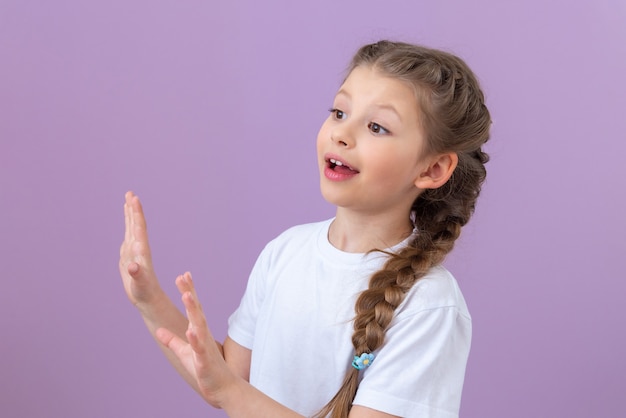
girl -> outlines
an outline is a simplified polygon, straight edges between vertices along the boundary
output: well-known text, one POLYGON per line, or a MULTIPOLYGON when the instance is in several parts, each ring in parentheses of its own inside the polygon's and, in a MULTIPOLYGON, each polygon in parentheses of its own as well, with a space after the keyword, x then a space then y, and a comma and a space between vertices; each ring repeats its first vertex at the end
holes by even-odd
POLYGON ((153 271, 143 212, 138 198, 129 191, 125 202, 126 236, 121 248, 120 269, 127 295, 140 311, 148 327, 175 368, 209 404, 226 410, 231 417, 291 417, 300 416, 365 418, 370 417, 457 417, 471 335, 471 319, 455 279, 440 265, 471 216, 484 178, 487 155, 480 149, 489 137, 490 118, 478 81, 463 61, 450 54, 409 44, 384 41, 362 47, 354 57, 328 117, 319 131, 317 142, 321 189, 324 198, 338 207, 332 220, 290 228, 267 245, 255 264, 239 309, 230 317, 228 336, 222 345, 213 340, 188 272, 175 279, 186 310, 186 318, 163 292, 153 271))

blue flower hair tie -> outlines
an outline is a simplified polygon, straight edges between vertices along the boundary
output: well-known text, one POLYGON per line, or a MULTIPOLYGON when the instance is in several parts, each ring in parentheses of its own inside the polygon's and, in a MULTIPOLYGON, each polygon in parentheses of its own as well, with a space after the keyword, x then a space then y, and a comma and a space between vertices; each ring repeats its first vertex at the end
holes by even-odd
POLYGON ((374 354, 370 353, 364 353, 359 356, 355 354, 352 364, 352 366, 358 370, 361 370, 371 365, 375 357, 374 354))

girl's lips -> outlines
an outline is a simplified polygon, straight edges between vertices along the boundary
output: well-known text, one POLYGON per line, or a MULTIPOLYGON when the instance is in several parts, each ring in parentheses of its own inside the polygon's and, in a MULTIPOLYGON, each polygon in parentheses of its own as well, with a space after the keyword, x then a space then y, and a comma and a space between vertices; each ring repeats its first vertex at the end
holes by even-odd
POLYGON ((340 181, 347 180, 359 174, 359 171, 349 165, 343 160, 338 157, 339 156, 327 154, 325 157, 326 164, 324 168, 324 174, 326 178, 332 181, 340 181))
POLYGON ((348 170, 356 173, 360 172, 355 168, 350 165, 344 160, 338 156, 333 154, 326 154, 325 157, 326 165, 332 169, 336 169, 341 171, 348 170))

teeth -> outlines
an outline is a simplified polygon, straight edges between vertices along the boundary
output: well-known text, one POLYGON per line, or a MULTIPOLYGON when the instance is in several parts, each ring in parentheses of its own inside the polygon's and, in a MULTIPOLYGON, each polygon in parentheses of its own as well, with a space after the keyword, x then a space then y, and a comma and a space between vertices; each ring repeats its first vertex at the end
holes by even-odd
POLYGON ((330 159, 330 161, 331 163, 336 165, 338 166, 342 166, 345 165, 341 162, 334 159, 330 159))

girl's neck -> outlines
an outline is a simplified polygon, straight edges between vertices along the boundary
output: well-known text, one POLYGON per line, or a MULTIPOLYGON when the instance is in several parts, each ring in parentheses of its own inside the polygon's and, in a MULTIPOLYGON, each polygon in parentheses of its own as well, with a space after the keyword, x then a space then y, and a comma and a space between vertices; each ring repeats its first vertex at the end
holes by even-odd
POLYGON ((372 250, 389 248, 399 243, 408 237, 414 231, 408 215, 391 217, 387 214, 382 216, 358 214, 338 207, 336 216, 329 229, 328 236, 329 242, 338 249, 350 253, 365 253, 372 250))

